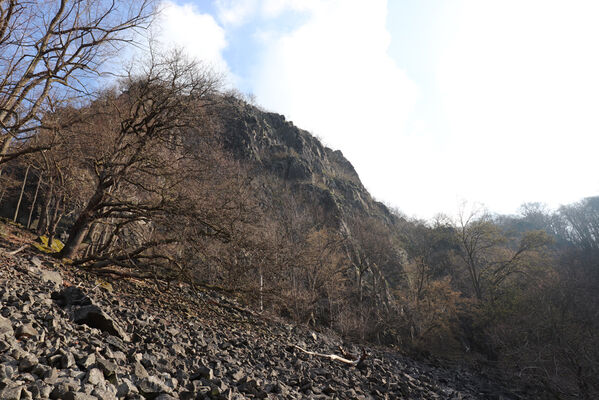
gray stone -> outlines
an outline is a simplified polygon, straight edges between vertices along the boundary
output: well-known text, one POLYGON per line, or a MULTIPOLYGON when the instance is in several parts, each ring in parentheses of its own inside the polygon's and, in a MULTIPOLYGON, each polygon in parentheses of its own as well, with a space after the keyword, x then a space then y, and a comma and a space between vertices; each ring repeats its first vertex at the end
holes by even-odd
POLYGON ((130 380, 126 378, 122 378, 122 382, 117 386, 117 397, 121 398, 126 397, 133 393, 138 393, 138 389, 137 388, 130 380))
POLYGON ((67 369, 72 367, 76 363, 73 353, 68 350, 61 350, 60 353, 61 357, 60 360, 61 368, 63 369, 67 369))
POLYGON ((98 398, 104 400, 117 400, 116 394, 104 389, 100 388, 95 388, 92 394, 98 398))
POLYGON ((158 395, 155 399, 156 400, 176 400, 178 399, 168 394, 163 393, 163 394, 158 395))
POLYGON ((0 399, 5 400, 20 400, 22 392, 22 390, 25 388, 21 385, 17 385, 10 383, 8 383, 0 392, 0 399))
POLYGON ((74 310, 73 319, 77 324, 84 324, 116 336, 127 342, 131 341, 128 335, 116 322, 98 306, 92 304, 90 305, 82 306, 74 310))
POLYGON ((96 386, 101 385, 105 385, 105 381, 103 372, 98 368, 92 368, 88 371, 86 381, 92 385, 96 386))
POLYGON ((39 362, 37 357, 32 354, 28 353, 27 353, 19 360, 19 364, 18 368, 20 372, 29 372, 33 370, 38 364, 39 362))
POLYGON ((5 337, 12 337, 14 333, 11 321, 8 319, 0 315, 0 338, 5 337))
POLYGON ((51 282, 59 286, 63 284, 63 279, 61 274, 57 271, 46 270, 42 269, 40 273, 41 280, 44 282, 51 282))
POLYGON ((98 366, 103 372, 105 377, 109 377, 115 375, 117 369, 117 365, 116 364, 112 362, 102 358, 98 358, 96 362, 98 366))
POLYGON ((213 379, 214 377, 213 370, 210 368, 203 366, 202 366, 197 369, 196 373, 195 373, 190 376, 190 380, 197 380, 202 378, 207 379, 213 379))
POLYGON ((81 363, 80 361, 80 366, 85 369, 87 370, 88 368, 96 363, 96 357, 94 353, 91 353, 82 359, 81 363))
POLYGON ((15 333, 15 337, 20 340, 35 338, 39 335, 36 329, 30 324, 23 324, 16 329, 15 333))
POLYGON ((62 398, 64 400, 98 400, 99 398, 95 396, 88 394, 80 392, 74 391, 70 391, 66 393, 65 393, 62 398))
POLYGON ((140 392, 144 397, 152 399, 163 393, 170 393, 171 391, 160 379, 155 376, 150 376, 144 379, 138 384, 138 388, 140 392))
POLYGON ((32 257, 30 261, 31 261, 32 264, 39 268, 43 265, 43 263, 37 256, 33 256, 35 257, 32 257))
POLYGON ((141 363, 137 362, 135 362, 133 368, 133 373, 138 380, 142 380, 148 377, 148 373, 145 368, 141 363))
POLYGON ((71 306, 75 305, 79 306, 92 305, 91 299, 88 298, 80 288, 73 286, 69 286, 58 292, 54 292, 51 294, 51 298, 56 301, 57 304, 62 307, 71 306))

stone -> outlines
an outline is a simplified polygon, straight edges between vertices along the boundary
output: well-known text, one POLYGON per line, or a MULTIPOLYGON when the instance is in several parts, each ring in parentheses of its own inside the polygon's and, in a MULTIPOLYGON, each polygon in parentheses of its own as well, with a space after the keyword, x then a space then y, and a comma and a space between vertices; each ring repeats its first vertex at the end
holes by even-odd
POLYGON ((43 282, 49 282, 53 283, 58 286, 61 286, 63 283, 63 279, 61 274, 57 271, 46 270, 42 269, 40 273, 40 277, 43 282))
POLYGON ((137 362, 135 362, 133 366, 133 373, 138 380, 142 380, 149 377, 148 373, 145 368, 141 363, 137 362))
POLYGON ((243 379, 246 376, 244 371, 242 370, 237 370, 232 376, 235 381, 239 381, 243 379))
POLYGON ((64 400, 99 400, 99 398, 95 396, 88 394, 80 392, 72 391, 68 391, 70 392, 65 393, 62 398, 64 400))
POLYGON ((92 304, 90 305, 85 305, 74 310, 73 321, 79 324, 84 324, 116 336, 129 343, 130 339, 126 332, 107 314, 98 306, 92 304))
POLYGON ((11 321, 8 319, 0 315, 0 338, 5 337, 12 337, 14 333, 14 332, 11 321))
POLYGON ((20 385, 15 385, 11 383, 8 383, 0 392, 0 399, 5 400, 19 400, 21 399, 22 391, 24 387, 20 385))
POLYGON ((96 357, 94 353, 91 353, 82 359, 79 364, 82 368, 87 370, 88 368, 96 363, 96 357))
POLYGON ((39 363, 38 359, 35 355, 28 353, 27 353, 19 360, 19 364, 18 368, 20 372, 29 372, 33 370, 38 364, 39 363))
POLYGON ((68 350, 61 349, 60 352, 60 364, 62 369, 68 369, 77 363, 76 362, 74 356, 72 352, 68 350))
POLYGON ((92 368, 87 372, 87 376, 86 381, 92 385, 96 386, 101 385, 105 385, 105 381, 103 372, 98 368, 92 368))
POLYGON ((73 286, 69 286, 58 292, 52 292, 51 297, 59 306, 64 307, 76 305, 79 306, 91 305, 92 303, 90 298, 86 296, 84 292, 80 288, 73 286))
POLYGON ((138 393, 138 389, 137 388, 130 380, 126 378, 122 378, 121 382, 117 387, 117 394, 116 394, 118 398, 122 398, 127 397, 131 394, 138 393))
POLYGON ((42 267, 43 263, 37 256, 35 256, 30 259, 31 263, 37 267, 40 268, 42 267))
POLYGON ((213 369, 203 366, 202 366, 197 369, 196 373, 195 373, 190 376, 190 380, 197 380, 201 378, 208 379, 214 379, 213 369))
POLYGON ((98 358, 96 363, 98 366, 103 372, 105 377, 107 378, 115 375, 117 369, 117 365, 116 364, 112 362, 102 358, 98 358))
POLYGON ((176 400, 178 399, 168 394, 164 393, 159 395, 154 399, 157 400, 176 400))
POLYGON ((158 378, 155 376, 150 376, 144 379, 138 384, 138 388, 141 394, 145 397, 151 399, 155 399, 159 395, 163 393, 170 393, 170 389, 158 378))
POLYGON ((26 340, 31 338, 35 338, 39 335, 38 334, 37 330, 30 324, 24 324, 20 326, 19 326, 15 332, 15 337, 19 340, 26 340))

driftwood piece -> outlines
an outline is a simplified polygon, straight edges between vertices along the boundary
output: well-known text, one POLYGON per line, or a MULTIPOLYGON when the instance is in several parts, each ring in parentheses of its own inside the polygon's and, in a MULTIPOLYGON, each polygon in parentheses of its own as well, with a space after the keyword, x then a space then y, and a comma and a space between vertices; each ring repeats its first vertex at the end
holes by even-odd
POLYGON ((293 347, 309 355, 330 359, 332 361, 338 361, 347 364, 359 367, 363 365, 363 363, 367 356, 367 353, 363 350, 359 358, 355 359, 350 359, 333 354, 327 354, 309 351, 299 346, 295 345, 293 347))

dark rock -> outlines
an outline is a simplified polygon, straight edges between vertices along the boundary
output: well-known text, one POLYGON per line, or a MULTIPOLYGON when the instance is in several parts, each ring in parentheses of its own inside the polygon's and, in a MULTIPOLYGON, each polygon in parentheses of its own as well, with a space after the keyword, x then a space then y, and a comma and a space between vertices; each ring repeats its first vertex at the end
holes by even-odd
POLYGON ((95 354, 91 353, 79 361, 78 364, 81 368, 87 370, 88 368, 96 363, 96 358, 95 354))
POLYGON ((86 382, 94 386, 103 385, 105 384, 105 381, 104 376, 101 370, 97 368, 91 368, 87 373, 86 382))
POLYGON ((122 378, 122 382, 117 386, 117 394, 116 394, 118 398, 122 398, 127 397, 131 394, 139 393, 137 388, 130 380, 126 378, 122 378))
POLYGON ((166 393, 170 393, 171 390, 158 378, 155 376, 150 376, 144 379, 138 384, 138 388, 141 394, 146 398, 150 399, 154 399, 161 394, 166 393))
POLYGON ((60 350, 60 364, 62 369, 68 369, 75 365, 76 363, 73 353, 68 350, 60 350))
POLYGON ((128 342, 130 339, 126 332, 109 316, 99 307, 95 305, 86 305, 75 309, 73 317, 74 321, 79 324, 84 324, 89 326, 119 337, 123 340, 128 342))
POLYGON ((117 370, 117 365, 114 363, 110 361, 100 358, 98 358, 96 363, 99 368, 103 371, 105 377, 108 378, 111 376, 114 376, 117 370))
POLYGON ((56 301, 59 306, 63 307, 76 305, 79 306, 91 305, 92 303, 89 297, 87 297, 81 289, 73 286, 70 286, 65 288, 59 292, 54 292, 51 294, 51 298, 56 301))
POLYGON ((176 400, 178 399, 168 394, 163 393, 156 397, 155 400, 176 400))
POLYGON ((18 368, 20 372, 29 372, 33 370, 33 368, 37 366, 39 362, 37 357, 32 354, 28 353, 27 353, 19 360, 19 364, 18 368))
POLYGON ((20 326, 19 326, 15 332, 15 337, 19 340, 23 340, 37 337, 38 333, 36 329, 30 324, 24 324, 20 326))
POLYGON ((214 377, 213 370, 210 368, 204 366, 200 366, 195 373, 190 376, 190 380, 194 381, 202 378, 207 379, 213 379, 214 377))

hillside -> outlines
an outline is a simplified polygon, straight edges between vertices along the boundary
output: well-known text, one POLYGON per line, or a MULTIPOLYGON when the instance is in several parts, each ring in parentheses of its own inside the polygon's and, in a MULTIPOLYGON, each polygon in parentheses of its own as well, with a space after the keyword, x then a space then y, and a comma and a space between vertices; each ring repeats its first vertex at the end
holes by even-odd
POLYGON ((62 266, 31 247, 14 256, 6 254, 18 242, 27 243, 18 229, 1 240, 0 297, 2 303, 0 322, 0 398, 7 400, 30 399, 235 399, 258 398, 285 399, 400 399, 510 399, 533 398, 521 391, 509 390, 485 376, 456 365, 449 369, 411 360, 387 349, 352 344, 331 333, 314 332, 303 327, 267 318, 237 305, 234 300, 211 291, 193 289, 185 283, 168 289, 163 282, 102 278, 78 269, 62 266), (298 347, 315 352, 340 355, 351 358, 364 352, 367 356, 356 366, 304 353, 298 347), (350 355, 342 355, 341 348, 350 355))
MULTIPOLYGON (((229 95, 218 92, 211 77, 189 64, 180 75, 179 60, 174 58, 84 102, 47 113, 32 138, 12 144, 17 155, 2 163, 0 205, 5 215, 51 243, 59 236, 65 245, 42 249, 51 252, 57 265, 67 265, 73 282, 89 273, 160 286, 145 294, 161 305, 161 293, 185 287, 213 288, 253 313, 309 328, 329 332, 352 343, 388 346, 383 366, 394 362, 391 348, 434 362, 433 370, 446 371, 441 365, 464 364, 481 367, 545 387, 555 398, 596 398, 598 358, 597 331, 598 290, 598 198, 587 198, 551 212, 539 204, 525 204, 520 215, 500 216, 481 208, 464 209, 454 217, 442 216, 432 221, 407 220, 371 197, 348 160, 278 114, 265 111, 229 95)), ((290 362, 305 355, 271 349, 290 362)), ((336 347, 315 347, 321 353, 337 352, 336 347)), ((189 301, 202 297, 204 292, 189 292, 189 301)), ((19 247, 14 242, 4 246, 11 252, 19 247)), ((145 326, 144 322, 133 320, 127 324, 145 326)), ((131 300, 133 310, 141 303, 131 300)), ((463 390, 456 382, 452 390, 463 390)))

